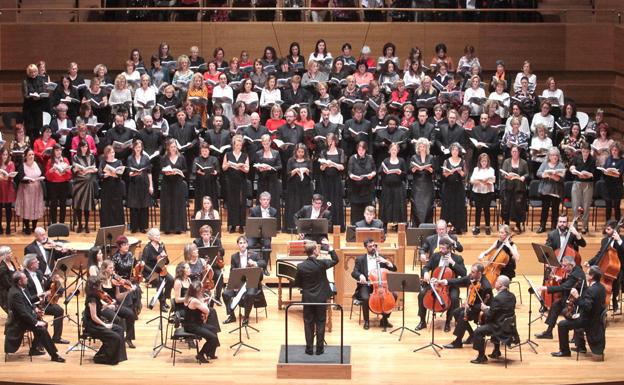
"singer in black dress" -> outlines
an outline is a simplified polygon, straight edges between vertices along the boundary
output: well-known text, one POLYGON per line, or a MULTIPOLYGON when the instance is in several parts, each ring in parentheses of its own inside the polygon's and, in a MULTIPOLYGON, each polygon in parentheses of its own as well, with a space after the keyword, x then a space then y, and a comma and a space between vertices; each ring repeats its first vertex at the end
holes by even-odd
MULTIPOLYGON (((258 177, 257 188, 257 197, 264 191, 271 193, 270 207, 274 207, 279 211, 281 206, 280 199, 282 191, 282 183, 280 178, 282 167, 281 157, 279 151, 271 149, 271 138, 269 134, 266 134, 261 137, 262 148, 256 152, 255 165, 258 177), (257 164, 263 164, 267 166, 260 166, 257 164)), ((279 214, 277 227, 280 228, 281 222, 279 214)))
POLYGON ((422 223, 433 223, 433 217, 434 188, 433 183, 433 157, 429 154, 430 142, 425 138, 419 138, 415 145, 417 153, 412 156, 409 167, 413 176, 412 183, 412 224, 416 227, 422 223))
POLYGON ((180 154, 174 140, 168 140, 166 147, 167 148, 166 155, 161 160, 162 179, 161 188, 160 211, 160 228, 166 235, 173 232, 180 234, 187 230, 186 206, 187 192, 187 186, 184 176, 179 174, 179 171, 186 173, 186 162, 184 156, 180 154))
POLYGON ((246 217, 245 213, 248 188, 247 178, 246 177, 249 171, 249 162, 248 155, 242 151, 243 143, 243 137, 240 135, 235 135, 232 139, 232 151, 225 154, 223 161, 222 167, 225 177, 225 198, 227 209, 227 224, 230 232, 234 232, 237 225, 239 228, 239 232, 243 233, 243 229, 246 217))
POLYGON ((334 133, 328 133, 326 137, 327 145, 327 149, 321 151, 319 159, 320 166, 320 190, 326 201, 332 203, 330 210, 332 214, 332 224, 341 226, 341 231, 345 230, 344 206, 343 202, 344 190, 343 176, 345 168, 345 157, 342 149, 337 148, 336 137, 334 133), (322 160, 333 162, 328 163, 322 160))
POLYGON ((151 163, 149 157, 143 153, 143 143, 140 139, 136 139, 133 145, 133 153, 127 158, 128 184, 128 190, 126 203, 130 211, 130 229, 132 233, 139 231, 146 232, 148 225, 148 209, 151 204, 151 196, 154 192, 152 180, 151 167, 151 163))
POLYGON ((125 224, 125 220, 123 202, 123 198, 125 194, 125 185, 121 177, 121 173, 117 173, 106 167, 116 168, 123 165, 121 160, 116 159, 114 149, 109 145, 104 148, 103 154, 103 158, 100 163, 98 170, 98 174, 100 178, 100 190, 99 194, 100 200, 100 226, 105 227, 125 224))
POLYGON ((362 141, 356 145, 356 153, 349 158, 348 167, 348 173, 350 188, 350 193, 348 197, 351 208, 351 224, 353 225, 364 218, 364 211, 365 207, 371 205, 374 197, 374 193, 376 170, 374 160, 367 152, 368 146, 366 142, 362 141))
POLYGON ((307 155, 307 151, 304 144, 300 143, 295 146, 293 157, 288 160, 286 173, 287 173, 286 189, 284 231, 292 231, 296 229, 294 221, 294 214, 311 201, 313 192, 311 178, 312 164, 307 155))
POLYGON ((195 158, 192 168, 192 175, 194 176, 195 206, 194 212, 201 211, 202 197, 206 196, 210 197, 215 210, 219 211, 219 185, 218 181, 219 177, 219 160, 214 156, 210 155, 210 144, 204 141, 200 145, 200 152, 199 156, 195 158))
POLYGON ((457 234, 463 233, 467 229, 466 216, 465 187, 464 178, 466 174, 465 162, 460 155, 461 148, 459 144, 453 143, 449 148, 451 156, 443 162, 443 173, 441 219, 451 222, 455 229, 457 234))
POLYGON ((399 149, 399 145, 395 143, 390 145, 389 152, 390 156, 384 160, 379 168, 378 173, 380 177, 382 189, 381 194, 380 218, 386 227, 388 223, 402 223, 406 221, 406 187, 404 184, 407 170, 404 159, 398 157, 399 149))

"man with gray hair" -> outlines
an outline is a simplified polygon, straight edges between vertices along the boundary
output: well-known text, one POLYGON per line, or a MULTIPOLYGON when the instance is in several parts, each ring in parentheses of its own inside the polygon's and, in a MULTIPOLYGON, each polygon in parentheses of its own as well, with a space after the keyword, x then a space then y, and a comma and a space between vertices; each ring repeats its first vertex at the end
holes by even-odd
MULTIPOLYGON (((250 210, 250 217, 259 218, 277 218, 278 212, 276 208, 270 206, 271 196, 270 192, 264 191, 259 196, 259 204, 250 210)), ((265 238, 249 237, 248 240, 250 249, 255 249, 262 248, 262 254, 268 266, 270 262, 271 246, 271 237, 265 238)), ((269 275, 265 266, 264 273, 265 275, 269 275)))
POLYGON ((41 227, 36 227, 34 230, 35 240, 29 244, 24 249, 24 255, 29 254, 35 254, 39 262, 39 269, 42 274, 47 277, 51 275, 56 260, 66 254, 68 250, 62 246, 60 251, 56 250, 54 242, 49 240, 45 229, 41 227))
POLYGON ((496 295, 489 306, 481 302, 481 309, 485 315, 485 322, 476 329, 473 336, 473 349, 478 350, 478 356, 470 362, 477 364, 485 363, 489 360, 485 355, 485 336, 489 335, 493 336, 494 349, 488 357, 496 359, 501 356, 499 339, 505 338, 511 335, 518 339, 517 331, 513 328, 505 328, 505 320, 515 315, 515 311, 516 299, 513 293, 509 292, 509 287, 510 279, 504 275, 500 275, 495 283, 496 295))

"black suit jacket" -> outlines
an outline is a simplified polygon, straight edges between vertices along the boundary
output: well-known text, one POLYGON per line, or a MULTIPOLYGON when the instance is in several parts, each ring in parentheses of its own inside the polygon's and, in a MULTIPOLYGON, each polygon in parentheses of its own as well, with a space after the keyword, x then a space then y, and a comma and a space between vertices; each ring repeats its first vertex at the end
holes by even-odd
MULTIPOLYGON (((264 269, 266 268, 267 264, 266 260, 256 253, 252 252, 248 250, 247 258, 252 260, 256 262, 259 268, 264 269)), ((235 252, 237 253, 232 254, 231 258, 230 267, 230 274, 233 269, 248 267, 246 266, 240 266, 240 252, 235 252)), ((260 282, 262 282, 263 276, 261 273, 260 278, 260 282)), ((259 282, 258 289, 260 289, 260 284, 259 282)))
MULTIPOLYGON (((24 274, 27 276, 28 282, 26 287, 26 291, 29 295, 32 303, 38 302, 39 298, 37 296, 37 290, 34 282, 28 270, 24 269, 24 274)), ((44 291, 48 290, 50 286, 50 281, 45 279, 43 274, 37 269, 36 274, 44 291)))
MULTIPOLYGON (((559 249, 561 245, 559 233, 558 228, 548 233, 547 239, 546 241, 546 245, 551 247, 554 250, 559 249)), ((586 247, 586 242, 582 236, 579 241, 574 235, 570 234, 568 244, 578 251, 580 247, 586 247)))
POLYGON ((323 303, 327 301, 332 294, 327 277, 326 270, 331 268, 339 262, 336 252, 332 250, 329 253, 331 260, 321 259, 309 257, 298 265, 295 281, 295 285, 302 288, 302 301, 310 303, 323 303))
POLYGON ((358 228, 372 228, 383 229, 383 223, 381 220, 377 219, 373 219, 371 223, 370 224, 366 223, 365 219, 363 219, 355 223, 355 227, 358 228))
POLYGON ((505 319, 514 315, 515 311, 516 300, 515 295, 507 290, 505 290, 498 293, 493 299, 488 310, 485 313, 485 323, 489 324, 493 329, 493 335, 500 338, 503 338, 515 332, 514 330, 503 330, 503 322, 505 319))
MULTIPOLYGON (((489 282, 485 276, 482 276, 480 282, 479 295, 476 299, 474 303, 473 308, 480 308, 481 300, 482 298, 486 305, 491 302, 493 295, 492 288, 489 282)), ((448 279, 448 286, 468 287, 471 283, 471 279, 469 275, 464 276, 459 278, 448 279)))
MULTIPOLYGON (((467 270, 463 259, 461 255, 451 253, 451 258, 455 261, 455 265, 448 267, 455 273, 456 277, 462 277, 467 275, 467 270)), ((434 253, 429 259, 428 263, 423 269, 423 275, 427 272, 433 272, 439 265, 441 257, 440 253, 434 253)))
MULTIPOLYGON (((433 234, 425 239, 423 245, 422 250, 427 253, 432 254, 435 249, 437 248, 438 244, 438 234, 433 234)), ((456 242, 455 250, 458 252, 463 252, 463 245, 459 241, 456 235, 448 235, 452 240, 456 242)))
MULTIPOLYGON (((258 204, 257 206, 252 207, 250 210, 250 217, 260 218, 262 217, 261 208, 258 204)), ((270 217, 275 218, 277 218, 277 213, 278 215, 277 209, 273 207, 269 207, 269 213, 270 217)))
POLYGON ((601 318, 602 313, 605 309, 606 291, 603 283, 597 282, 590 286, 585 288, 581 296, 577 301, 579 307, 580 317, 584 325, 586 332, 588 341, 591 349, 594 354, 602 354, 605 346, 605 332, 601 318))
POLYGON ((45 274, 46 269, 48 265, 48 261, 50 264, 50 269, 52 269, 54 265, 55 261, 55 255, 54 250, 45 250, 47 255, 43 255, 40 249, 37 245, 37 241, 36 240, 28 244, 24 249, 24 255, 29 254, 36 254, 39 261, 39 271, 43 274, 45 274))
MULTIPOLYGON (((364 275, 368 279, 369 275, 367 259, 367 254, 356 257, 354 268, 351 275, 355 280, 359 280, 360 274, 364 275)), ((372 287, 367 285, 363 285, 358 283, 356 291, 356 295, 359 299, 359 294, 360 290, 372 288, 372 287)), ((380 267, 386 269, 390 271, 397 271, 397 266, 393 263, 391 268, 385 263, 381 263, 380 267)))
POLYGON ((572 288, 577 288, 579 291, 584 281, 585 283, 585 274, 582 269, 580 265, 575 265, 572 271, 561 281, 559 286, 548 286, 546 291, 550 294, 557 293, 563 293, 563 299, 565 300, 569 293, 572 288))
MULTIPOLYGON (((311 217, 312 211, 312 206, 310 205, 305 205, 298 211, 294 214, 294 218, 295 222, 299 219, 308 219, 311 217)), ((331 229, 332 225, 332 217, 331 212, 330 210, 326 210, 321 214, 321 218, 324 218, 328 220, 328 229, 331 229)))
POLYGON ((20 288, 16 286, 12 286, 8 292, 8 303, 9 315, 5 327, 5 343, 4 348, 6 353, 13 353, 19 349, 21 345, 23 335, 26 330, 33 330, 38 320, 33 308, 20 288))
MULTIPOLYGON (((588 261, 589 266, 598 264, 600 258, 603 254, 613 239, 609 237, 606 237, 601 240, 601 245, 599 250, 593 258, 588 261)), ((620 246, 617 242, 613 242, 612 246, 616 251, 620 260, 621 265, 624 266, 624 241, 620 246)))

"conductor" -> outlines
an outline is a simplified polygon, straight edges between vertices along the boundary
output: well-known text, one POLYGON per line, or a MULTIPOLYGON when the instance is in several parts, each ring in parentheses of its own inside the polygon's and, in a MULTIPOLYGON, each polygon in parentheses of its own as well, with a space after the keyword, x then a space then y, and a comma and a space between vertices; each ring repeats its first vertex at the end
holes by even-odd
MULTIPOLYGON (((331 290, 327 277, 326 270, 334 266, 338 263, 338 256, 327 240, 323 240, 323 245, 329 246, 329 254, 332 260, 321 260, 317 259, 320 253, 321 248, 319 244, 313 241, 306 241, 304 248, 308 258, 298 265, 295 282, 295 285, 302 288, 302 301, 305 303, 326 303, 331 294, 331 290)), ((326 316, 326 307, 318 305, 303 305, 306 346, 305 353, 309 355, 313 355, 313 345, 315 332, 316 330, 316 355, 320 355, 324 353, 324 340, 326 316)))

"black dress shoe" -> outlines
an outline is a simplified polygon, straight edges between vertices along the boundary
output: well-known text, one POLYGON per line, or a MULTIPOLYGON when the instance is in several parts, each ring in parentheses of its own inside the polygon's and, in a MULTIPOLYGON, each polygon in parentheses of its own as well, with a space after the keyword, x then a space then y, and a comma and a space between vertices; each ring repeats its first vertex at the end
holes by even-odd
POLYGON ((71 343, 67 340, 61 339, 63 338, 57 338, 59 339, 55 339, 52 341, 56 344, 68 344, 71 343))
POLYGON ((444 330, 444 332, 450 332, 451 328, 450 326, 450 322, 446 322, 448 323, 445 323, 444 330))
POLYGON ((41 351, 37 349, 30 349, 29 351, 29 355, 32 356, 38 356, 45 355, 46 353, 41 351))
POLYGON ((557 352, 553 352, 552 351, 551 356, 556 357, 571 357, 571 352, 563 352, 559 351, 557 352))
POLYGON ((320 355, 324 354, 324 349, 319 349, 317 348, 315 353, 316 355, 320 355))
POLYGON ((446 349, 458 349, 463 347, 462 343, 460 342, 454 341, 450 343, 443 346, 446 349))
POLYGON ((393 327, 393 323, 392 325, 387 319, 385 322, 385 325, 384 326, 388 328, 392 328, 393 327))
POLYGON ((365 329, 363 330, 368 330, 369 328, 369 321, 365 321, 364 324, 363 328, 365 329))
POLYGON ((231 226, 228 228, 228 232, 230 233, 234 233, 235 231, 235 226, 231 226))
POLYGON ((545 232, 545 230, 544 226, 539 226, 536 232, 537 233, 539 233, 537 234, 545 232))
POLYGON ((64 363, 66 360, 60 356, 58 355, 56 355, 51 357, 51 361, 60 363, 64 363))
POLYGON ((209 363, 208 359, 202 354, 201 353, 195 356, 195 357, 198 362, 203 363, 209 363))
POLYGON ((129 348, 134 349, 137 347, 133 344, 132 340, 128 339, 127 338, 126 343, 128 347, 129 348))
POLYGON ((311 348, 306 348, 305 350, 305 354, 309 355, 313 355, 314 353, 313 349, 311 348))
POLYGON ((471 336, 470 335, 467 339, 462 342, 462 344, 471 345, 473 342, 473 337, 471 336))
POLYGON ((223 324, 228 324, 236 321, 236 317, 232 315, 231 315, 227 317, 225 321, 223 321, 223 324))
POLYGON ((214 355, 210 355, 208 358, 212 360, 214 360, 218 359, 218 356, 214 355))
POLYGON ((487 235, 491 235, 491 229, 490 227, 486 227, 485 230, 485 234, 487 235))
POLYGON ((415 327, 416 332, 417 331, 418 331, 426 328, 427 326, 426 322, 422 321, 415 327))
POLYGON ((470 361, 470 362, 474 364, 482 364, 487 363, 488 359, 485 355, 481 356, 481 355, 474 359, 470 361))
POLYGON ((571 348, 571 351, 577 352, 582 354, 586 354, 587 353, 587 349, 585 348, 580 348, 580 349, 576 347, 572 347, 574 348, 571 348))
POLYGON ((500 358, 502 354, 501 353, 499 350, 495 350, 490 354, 487 356, 492 359, 496 359, 500 358))
POLYGON ((546 331, 544 331, 544 332, 536 334, 535 335, 536 338, 539 339, 553 339, 553 335, 552 332, 546 331))

